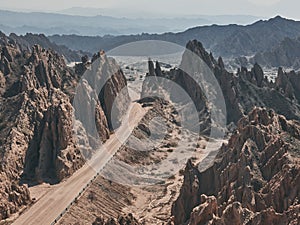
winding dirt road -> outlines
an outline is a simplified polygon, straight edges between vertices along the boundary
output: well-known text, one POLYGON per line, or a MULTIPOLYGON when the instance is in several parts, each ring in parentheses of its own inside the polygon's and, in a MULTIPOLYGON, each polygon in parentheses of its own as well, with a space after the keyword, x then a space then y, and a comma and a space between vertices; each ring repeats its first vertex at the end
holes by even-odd
POLYGON ((95 156, 80 169, 73 174, 72 176, 65 181, 53 187, 32 206, 23 213, 13 224, 16 225, 47 225, 52 223, 60 214, 65 212, 70 205, 75 199, 97 174, 111 159, 131 134, 134 129, 147 112, 147 109, 143 108, 137 103, 132 103, 129 108, 128 112, 119 128, 101 148, 95 156))

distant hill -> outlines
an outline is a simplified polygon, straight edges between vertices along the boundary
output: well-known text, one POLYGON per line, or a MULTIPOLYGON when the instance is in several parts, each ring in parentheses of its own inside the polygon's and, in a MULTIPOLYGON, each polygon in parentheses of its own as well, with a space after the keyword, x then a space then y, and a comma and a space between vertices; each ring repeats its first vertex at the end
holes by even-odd
POLYGON ((89 36, 67 35, 59 35, 49 36, 50 40, 58 44, 65 45, 74 50, 82 50, 92 52, 99 49, 103 49, 107 51, 123 44, 135 41, 144 40, 162 40, 176 43, 183 46, 190 40, 195 39, 200 40, 207 49, 217 55, 221 55, 228 58, 232 57, 247 56, 256 54, 258 52, 271 50, 275 46, 277 45, 287 37, 292 38, 296 38, 300 36, 300 22, 283 18, 279 16, 266 20, 260 20, 250 25, 222 25, 200 26, 178 33, 150 34, 145 33, 137 35, 105 36, 97 36, 93 37, 89 36))
POLYGON ((289 67, 295 69, 300 69, 300 36, 299 38, 293 39, 289 38, 285 38, 281 43, 268 51, 262 52, 257 53, 256 55, 249 60, 252 64, 256 62, 262 65, 269 67, 280 67, 278 66, 289 67))
POLYGON ((0 46, 9 43, 17 44, 21 50, 27 50, 31 51, 32 47, 35 45, 39 45, 44 48, 47 49, 51 49, 57 52, 57 53, 65 58, 67 62, 77 62, 81 61, 82 54, 83 55, 87 53, 85 53, 80 51, 72 50, 68 49, 67 47, 62 45, 58 45, 50 41, 45 35, 41 34, 34 34, 28 33, 25 35, 21 35, 19 36, 13 33, 8 36, 5 36, 0 30, 0 46))
POLYGON ((259 17, 238 15, 220 16, 199 16, 183 18, 184 17, 172 18, 156 18, 150 17, 146 18, 126 18, 121 16, 121 12, 116 11, 112 12, 115 17, 109 16, 111 14, 107 10, 84 8, 73 8, 57 13, 27 12, 17 12, 0 10, 0 30, 7 34, 11 33, 24 34, 28 32, 35 33, 42 33, 46 35, 63 34, 90 35, 88 36, 104 35, 108 34, 113 35, 136 34, 144 32, 153 33, 178 32, 194 26, 204 25, 208 25, 216 23, 220 24, 227 23, 241 23, 239 24, 249 23, 256 20, 259 17))
MULTIPOLYGON (((175 20, 184 19, 182 18, 191 19, 196 18, 205 20, 212 24, 226 25, 227 24, 239 24, 244 25, 252 23, 257 20, 263 18, 259 17, 250 15, 191 15, 187 16, 177 15, 172 12, 170 13, 166 12, 163 16, 160 15, 156 12, 148 12, 138 11, 133 8, 132 10, 126 10, 119 8, 102 8, 80 7, 72 7, 57 12, 63 14, 69 15, 86 16, 95 16, 100 15, 121 18, 119 17, 132 18, 150 18, 159 19, 165 21, 161 18, 172 18, 175 20)), ((200 25, 202 24, 197 24, 200 25)))

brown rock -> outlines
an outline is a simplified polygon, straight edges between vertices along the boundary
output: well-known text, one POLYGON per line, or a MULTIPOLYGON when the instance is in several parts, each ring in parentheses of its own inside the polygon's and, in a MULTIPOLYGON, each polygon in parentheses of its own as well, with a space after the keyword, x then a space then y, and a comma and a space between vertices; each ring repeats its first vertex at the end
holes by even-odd
MULTIPOLYGON (((32 51, 20 50, 18 45, 5 43, 0 49, 0 150, 1 154, 0 177, 0 219, 6 219, 12 214, 17 212, 22 206, 30 204, 31 200, 28 189, 23 183, 50 182, 58 182, 71 175, 84 164, 85 160, 84 156, 80 150, 80 145, 89 146, 94 143, 85 140, 86 131, 78 121, 73 121, 73 111, 72 102, 80 74, 75 74, 71 68, 67 67, 63 58, 51 50, 47 50, 37 45, 33 46, 32 51), (73 123, 78 123, 80 136, 73 136, 73 123)), ((97 79, 108 71, 118 71, 113 77, 109 84, 105 86, 105 95, 98 97, 95 91, 88 92, 92 87, 88 84, 82 99, 88 103, 92 103, 92 98, 96 102, 94 116, 96 113, 96 127, 102 140, 106 140, 110 133, 106 115, 101 104, 107 97, 112 105, 113 100, 126 85, 125 79, 115 62, 109 61, 104 55, 99 53, 102 61, 98 68, 100 72, 97 79)), ((123 108, 118 109, 120 105, 117 105, 117 111, 122 115, 127 108, 129 99, 128 94, 123 98, 119 98, 123 108)), ((85 64, 84 69, 88 69, 85 64)))
POLYGON ((138 221, 134 218, 132 214, 128 214, 127 216, 121 216, 116 220, 112 218, 110 219, 104 220, 103 217, 97 217, 95 221, 91 224, 94 225, 139 225, 138 221))
POLYGON ((215 197, 213 196, 208 197, 204 195, 201 195, 201 204, 193 209, 193 210, 190 217, 190 224, 206 224, 206 223, 214 218, 214 216, 217 216, 217 201, 215 197))
POLYGON ((202 172, 200 172, 193 166, 189 162, 185 174, 185 179, 179 196, 173 206, 172 211, 175 224, 182 224, 187 222, 191 224, 284 224, 292 223, 298 215, 297 212, 300 206, 298 200, 300 191, 298 183, 300 183, 300 155, 298 151, 295 151, 296 145, 300 140, 298 134, 300 127, 299 123, 292 121, 288 121, 282 116, 277 115, 274 111, 269 111, 260 108, 256 108, 247 116, 240 120, 237 132, 230 139, 228 145, 225 145, 220 149, 213 166, 202 172), (216 211, 214 204, 203 204, 202 200, 197 197, 201 195, 215 196, 217 202, 216 211), (186 182, 191 176, 199 185, 194 186, 192 182, 186 182))

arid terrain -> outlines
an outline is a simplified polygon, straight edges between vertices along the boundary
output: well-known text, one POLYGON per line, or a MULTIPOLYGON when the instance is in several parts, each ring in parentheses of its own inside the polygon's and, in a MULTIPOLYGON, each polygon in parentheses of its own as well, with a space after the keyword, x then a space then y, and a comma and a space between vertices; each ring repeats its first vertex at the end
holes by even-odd
MULTIPOLYGON (((55 224, 66 225, 134 225, 147 224, 182 225, 257 225, 300 225, 300 72, 285 68, 299 68, 297 49, 290 46, 298 43, 299 22, 276 17, 246 26, 210 26, 193 28, 178 34, 171 33, 158 35, 154 38, 176 39, 175 43, 186 42, 183 52, 158 57, 149 53, 155 49, 144 48, 148 51, 144 56, 112 57, 103 50, 96 49, 93 54, 53 43, 44 35, 27 34, 23 35, 0 33, 0 224, 33 225, 55 224), (224 53, 224 57, 215 58, 215 53, 224 53), (272 42, 268 42, 268 35, 274 35, 272 42), (267 32, 262 36, 258 35, 264 28, 267 32), (197 39, 203 39, 208 49, 197 39), (217 35, 225 31, 223 38, 217 35), (216 34, 212 43, 210 37, 216 34)), ((131 38, 144 39, 149 34, 99 38, 112 48, 116 43, 110 41, 127 40, 117 44, 127 43, 131 38)), ((53 36, 52 39, 65 43, 67 36, 53 36)), ((160 47, 161 42, 150 42, 159 50, 165 50, 166 44, 160 47)), ((90 47, 94 43, 81 42, 90 47)), ((73 37, 68 38, 84 39, 89 37, 73 37)))

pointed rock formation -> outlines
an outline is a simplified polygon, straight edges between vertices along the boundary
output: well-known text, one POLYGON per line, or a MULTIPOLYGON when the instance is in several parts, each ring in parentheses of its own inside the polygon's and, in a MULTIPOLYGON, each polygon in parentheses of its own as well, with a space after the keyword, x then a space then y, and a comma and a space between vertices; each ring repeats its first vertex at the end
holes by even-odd
MULTIPOLYGON (((87 60, 75 68, 82 67, 81 74, 74 73, 72 68, 67 67, 63 57, 51 50, 45 49, 38 45, 33 46, 30 51, 20 49, 18 44, 13 42, 8 38, 2 35, 0 50, 0 150, 1 156, 0 179, 0 197, 1 201, 0 220, 8 218, 12 214, 17 212, 22 206, 27 205, 31 202, 28 189, 24 183, 39 182, 58 182, 70 176, 85 163, 85 158, 78 145, 84 144, 91 144, 83 138, 86 131, 82 130, 82 135, 74 136, 73 131, 74 122, 73 117, 73 107, 72 103, 76 87, 82 74, 89 68, 87 60)), ((104 141, 109 138, 110 132, 109 119, 110 107, 121 90, 123 91, 116 108, 118 121, 127 109, 129 101, 129 97, 126 87, 126 80, 114 61, 110 60, 102 55, 101 64, 97 64, 98 73, 94 75, 97 82, 109 71, 117 71, 104 86, 103 94, 96 93, 89 83, 83 91, 82 100, 87 104, 91 103, 91 99, 95 99, 95 110, 93 114, 99 136, 104 141)))
POLYGON ((128 215, 124 217, 125 216, 120 216, 117 220, 112 218, 107 220, 106 220, 101 217, 97 217, 95 221, 91 224, 94 225, 139 225, 138 221, 134 218, 132 214, 128 214, 128 215))
POLYGON ((188 162, 184 175, 184 182, 179 196, 171 209, 175 224, 205 224, 209 223, 216 224, 283 224, 292 224, 299 219, 300 197, 300 155, 297 146, 300 141, 300 124, 295 121, 289 121, 284 117, 272 111, 260 108, 256 108, 238 122, 238 130, 230 139, 228 144, 222 146, 212 167, 200 172, 188 162))

